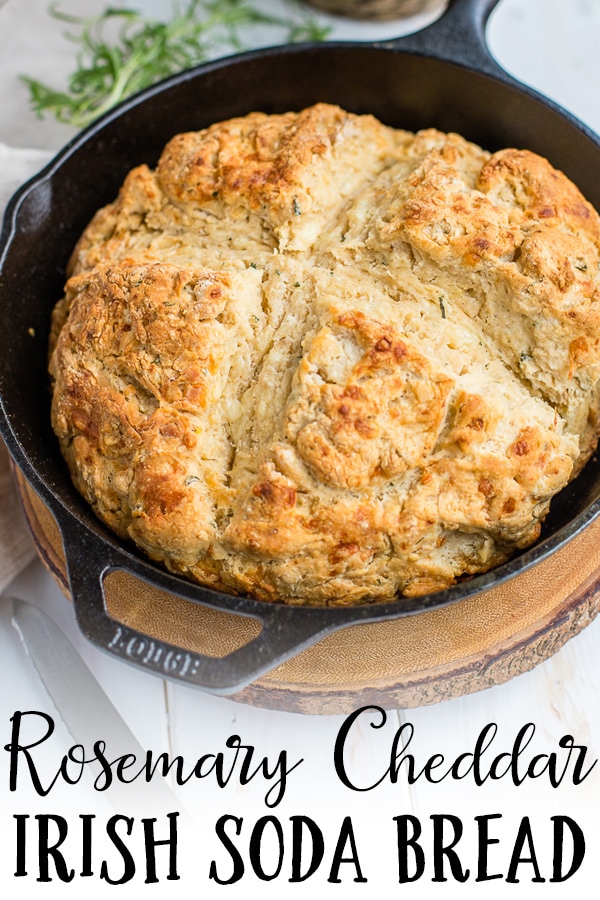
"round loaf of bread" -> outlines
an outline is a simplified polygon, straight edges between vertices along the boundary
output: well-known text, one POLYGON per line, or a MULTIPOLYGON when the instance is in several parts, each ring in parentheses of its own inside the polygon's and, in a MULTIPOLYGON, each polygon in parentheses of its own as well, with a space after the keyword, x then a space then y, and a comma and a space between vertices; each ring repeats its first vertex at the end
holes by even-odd
POLYGON ((76 486, 107 525, 171 571, 218 589, 285 603, 347 605, 438 591, 464 576, 489 570, 536 540, 552 498, 578 471, 594 449, 598 430, 600 359, 600 217, 569 180, 532 152, 510 149, 491 154, 456 135, 427 130, 416 134, 387 127, 373 118, 323 104, 278 116, 255 113, 172 138, 153 172, 143 164, 129 173, 116 201, 97 213, 74 249, 65 295, 54 311, 51 339, 52 422, 76 486))

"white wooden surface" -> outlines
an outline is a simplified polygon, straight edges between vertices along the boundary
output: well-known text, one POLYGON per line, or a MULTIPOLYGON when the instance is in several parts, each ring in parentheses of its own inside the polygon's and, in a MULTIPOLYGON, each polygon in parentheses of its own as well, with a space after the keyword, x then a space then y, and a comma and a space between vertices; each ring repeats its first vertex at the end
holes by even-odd
MULTIPOLYGON (((71 638, 144 747, 182 755, 191 765, 201 754, 223 752, 227 738, 235 733, 273 763, 284 748, 291 762, 304 760, 290 776, 284 799, 274 811, 264 806, 265 784, 257 779, 243 789, 235 780, 221 790, 210 777, 189 784, 179 792, 196 823, 180 853, 180 880, 146 886, 142 864, 135 880, 119 888, 118 897, 218 897, 299 897, 316 890, 318 896, 409 897, 519 897, 574 896, 587 900, 598 896, 600 829, 600 766, 577 788, 564 783, 554 790, 543 777, 514 788, 506 778, 476 788, 470 778, 433 785, 384 782, 372 791, 357 794, 340 785, 333 766, 333 746, 344 717, 309 717, 251 708, 151 677, 117 662, 86 644, 77 631, 70 606, 36 561, 11 584, 10 592, 43 605, 71 638), (459 847, 464 865, 476 870, 475 816, 500 812, 494 831, 501 843, 490 848, 490 872, 506 872, 517 828, 523 816, 530 817, 541 874, 549 879, 551 862, 550 815, 572 816, 586 834, 587 854, 580 872, 564 884, 532 883, 532 865, 522 863, 517 885, 500 879, 475 884, 475 870, 466 884, 433 881, 430 867, 420 881, 398 886, 395 858, 393 817, 407 812, 418 817, 429 835, 431 813, 451 813, 462 818, 465 831, 459 847), (216 820, 225 813, 245 818, 238 847, 247 861, 249 831, 257 818, 276 813, 289 837, 289 816, 303 814, 317 822, 325 837, 325 858, 318 872, 303 884, 290 884, 289 841, 281 875, 268 883, 248 872, 238 884, 224 888, 207 878, 212 858, 226 871, 229 861, 213 830, 216 820), (341 820, 351 815, 365 883, 354 883, 354 866, 342 864, 342 885, 326 882, 341 820)), ((349 745, 353 771, 374 782, 387 768, 392 737, 401 723, 412 722, 416 733, 411 748, 422 764, 435 752, 449 760, 472 748, 481 729, 490 721, 499 724, 493 752, 509 751, 518 730, 529 721, 537 727, 529 754, 554 752, 565 733, 589 748, 588 764, 600 755, 600 621, 596 621, 545 664, 506 685, 429 708, 389 712, 384 728, 369 727, 378 717, 363 717, 349 745)), ((511 72, 549 94, 600 132, 600 2, 596 0, 502 0, 492 19, 488 34, 491 50, 511 72)), ((71 135, 67 127, 38 122, 28 111, 25 89, 15 80, 18 71, 59 79, 72 63, 72 49, 60 39, 60 29, 47 21, 45 0, 5 0, 0 6, 0 141, 9 145, 56 150, 71 135)), ((76 878, 69 884, 36 882, 34 847, 27 878, 15 879, 15 814, 60 813, 69 820, 71 831, 64 848, 76 867, 81 856, 76 829, 80 814, 95 812, 100 831, 112 810, 106 798, 93 790, 89 781, 73 786, 58 783, 46 799, 36 796, 25 776, 15 794, 8 791, 8 753, 0 752, 0 897, 112 896, 116 889, 98 881, 99 860, 94 863, 95 878, 76 878)), ((5 604, 0 606, 0 746, 10 741, 10 718, 16 710, 39 710, 57 716, 24 653, 5 604)), ((72 742, 58 718, 56 732, 35 757, 41 776, 49 780, 72 742)), ((331 19, 338 37, 391 36, 414 27, 414 22, 366 27, 331 19)), ((83 13, 105 4, 64 1, 63 8, 83 13)), ((167 1, 142 4, 157 11, 170 7, 167 1)))

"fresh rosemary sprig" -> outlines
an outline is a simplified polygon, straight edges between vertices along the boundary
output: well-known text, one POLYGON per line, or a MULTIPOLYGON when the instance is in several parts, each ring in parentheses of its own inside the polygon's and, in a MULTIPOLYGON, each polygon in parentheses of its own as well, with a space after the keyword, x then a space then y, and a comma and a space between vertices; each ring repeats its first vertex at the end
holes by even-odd
POLYGON ((147 18, 136 9, 107 7, 99 16, 85 19, 62 12, 55 6, 50 6, 49 15, 76 28, 64 34, 79 47, 76 69, 69 78, 67 89, 63 92, 28 76, 21 76, 29 88, 31 107, 38 117, 52 115, 59 121, 81 129, 126 97, 170 75, 225 53, 243 49, 244 45, 239 29, 247 26, 266 25, 285 29, 285 41, 324 40, 329 30, 320 26, 312 16, 299 12, 287 19, 264 13, 249 0, 190 0, 182 11, 174 7, 170 20, 166 22, 147 18))

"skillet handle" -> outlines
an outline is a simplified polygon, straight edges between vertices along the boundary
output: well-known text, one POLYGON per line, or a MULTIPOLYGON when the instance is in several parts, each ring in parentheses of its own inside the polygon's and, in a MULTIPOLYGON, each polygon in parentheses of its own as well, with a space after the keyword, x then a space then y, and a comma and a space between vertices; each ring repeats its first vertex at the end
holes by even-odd
POLYGON ((436 21, 422 30, 393 40, 384 42, 385 46, 397 47, 409 52, 454 62, 488 75, 508 81, 514 80, 496 62, 489 52, 485 38, 485 30, 488 19, 500 0, 449 0, 449 6, 436 21))
MULTIPOLYGON (((232 598, 230 613, 258 619, 262 627, 257 637, 224 657, 216 657, 189 651, 151 636, 117 621, 108 614, 104 580, 109 573, 120 570, 131 573, 131 569, 115 550, 112 556, 105 546, 98 550, 98 539, 75 521, 67 523, 63 520, 61 527, 71 595, 78 625, 84 635, 92 644, 118 658, 165 678, 196 686, 216 695, 234 694, 265 673, 346 623, 343 616, 336 627, 324 624, 320 609, 296 609, 266 602, 258 604, 259 613, 239 612, 237 598, 232 598)), ((215 606, 210 597, 206 605, 215 606)), ((199 593, 198 586, 194 586, 195 595, 199 593)))

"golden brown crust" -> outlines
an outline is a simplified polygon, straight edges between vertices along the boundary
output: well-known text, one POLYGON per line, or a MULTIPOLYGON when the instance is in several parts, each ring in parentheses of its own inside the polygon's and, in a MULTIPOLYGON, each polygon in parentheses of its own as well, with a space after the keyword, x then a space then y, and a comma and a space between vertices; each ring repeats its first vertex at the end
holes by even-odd
POLYGON ((318 234, 319 229, 339 206, 340 200, 362 182, 369 171, 377 171, 381 161, 395 150, 395 134, 370 116, 356 117, 332 105, 318 104, 300 112, 268 116, 260 112, 217 124, 201 132, 178 135, 168 143, 158 163, 157 176, 167 196, 175 202, 241 208, 265 220, 277 236, 281 248, 306 249, 318 234), (369 146, 367 158, 360 150, 367 141, 369 146))
POLYGON ((552 499, 594 450, 598 430, 600 222, 596 213, 566 177, 529 151, 506 150, 492 155, 462 139, 430 129, 413 136, 324 103, 298 113, 270 116, 257 113, 172 139, 153 173, 144 165, 130 172, 116 201, 96 214, 72 254, 66 293, 54 312, 52 332, 53 425, 77 486, 105 522, 172 570, 212 586, 283 602, 344 604, 378 601, 442 589, 461 577, 490 569, 535 540, 552 499))
POLYGON ((286 437, 296 448, 300 457, 322 482, 340 488, 365 488, 424 465, 436 441, 445 416, 447 399, 453 385, 452 379, 434 369, 430 362, 409 346, 392 326, 369 319, 361 311, 336 314, 332 323, 338 330, 343 329, 356 340, 362 354, 341 384, 315 378, 316 373, 327 366, 331 339, 331 329, 326 329, 315 337, 297 372, 300 395, 288 413, 286 437))

